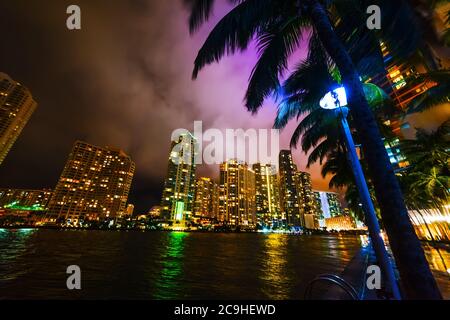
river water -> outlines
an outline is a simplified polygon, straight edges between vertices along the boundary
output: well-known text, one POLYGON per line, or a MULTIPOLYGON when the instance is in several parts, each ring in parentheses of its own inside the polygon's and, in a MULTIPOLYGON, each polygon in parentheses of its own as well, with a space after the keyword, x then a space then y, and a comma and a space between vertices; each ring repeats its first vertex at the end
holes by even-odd
MULTIPOLYGON (((317 275, 323 273, 340 274, 362 246, 359 236, 320 235, 314 236, 299 236, 276 234, 155 232, 74 231, 31 229, 12 230, 0 229, 0 299, 197 299, 302 299, 306 285, 317 275), (81 268, 82 290, 68 290, 66 286, 66 270, 69 265, 77 265, 81 268)), ((442 264, 450 265, 450 255, 446 250, 439 255, 428 247, 427 254, 440 286, 446 297, 450 299, 449 278, 442 264)))

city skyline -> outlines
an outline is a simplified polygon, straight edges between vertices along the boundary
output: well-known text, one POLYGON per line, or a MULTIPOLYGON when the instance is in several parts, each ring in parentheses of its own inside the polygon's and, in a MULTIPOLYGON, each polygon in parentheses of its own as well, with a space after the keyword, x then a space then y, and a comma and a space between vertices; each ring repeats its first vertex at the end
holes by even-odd
POLYGON ((209 0, 103 0, 53 1, 5 0, 0 2, 0 25, 4 50, 0 50, 0 299, 139 300, 172 300, 181 306, 168 311, 174 316, 263 315, 259 302, 275 309, 269 315, 285 317, 277 303, 287 300, 299 307, 295 300, 442 300, 450 297, 450 1, 209 0))
MULTIPOLYGON (((170 150, 166 140, 153 137, 169 137, 174 128, 191 128, 194 120, 203 120, 206 128, 271 128, 276 111, 276 103, 270 98, 266 103, 267 107, 255 116, 242 111, 246 83, 257 55, 253 48, 233 58, 226 58, 222 65, 211 65, 195 82, 191 82, 191 64, 184 61, 194 61, 196 50, 207 35, 207 31, 230 6, 226 4, 219 4, 215 17, 195 36, 189 37, 186 28, 188 12, 180 3, 155 2, 127 4, 119 2, 105 7, 88 1, 80 1, 80 6, 91 14, 84 20, 83 29, 76 33, 69 33, 60 22, 61 12, 65 13, 65 4, 50 4, 43 9, 38 3, 6 2, 0 4, 0 27, 12 31, 5 36, 10 49, 0 53, 0 61, 7 61, 0 69, 28 87, 38 103, 39 107, 0 167, 0 187, 29 188, 51 188, 56 184, 66 156, 75 140, 84 140, 96 145, 112 145, 123 149, 136 160, 137 169, 130 197, 139 212, 160 202, 166 163, 165 154, 170 150), (45 39, 47 34, 53 35, 55 41, 26 42, 29 33, 38 35, 38 39, 45 39), (114 18, 118 13, 129 22, 122 31, 116 24, 114 18), (163 19, 160 14, 169 10, 177 17, 175 24, 163 19), (170 50, 171 43, 178 43, 179 51, 170 50), (164 33, 157 36, 149 31, 154 29, 164 33), (154 38, 151 47, 144 39, 154 38), (11 19, 19 15, 25 19, 11 19), (31 154, 34 162, 27 161, 31 154), (98 39, 93 39, 92 34, 98 35, 98 39), (113 48, 113 42, 120 47, 113 48), (77 57, 71 52, 79 52, 77 57)), ((302 171, 308 171, 311 175, 314 189, 328 190, 329 177, 322 179, 319 162, 306 169, 307 157, 300 149, 293 149, 293 160, 302 171)), ((417 125, 435 125, 450 115, 450 110, 441 108, 429 112, 425 117, 427 122, 417 119, 417 125)), ((281 149, 288 148, 290 138, 296 124, 292 122, 281 134, 281 149)), ((200 174, 217 177, 217 166, 202 166, 196 168, 200 174)), ((306 49, 297 53, 291 64, 305 56, 306 49)))
MULTIPOLYGON (((60 19, 65 17, 66 5, 52 2, 43 8, 37 3, 15 2, 6 1, 0 4, 0 27, 11 31, 3 39, 10 47, 0 54, 2 63, 0 70, 28 87, 40 105, 0 168, 0 186, 20 188, 51 188, 56 184, 67 154, 75 140, 82 140, 97 145, 111 145, 123 149, 135 159, 137 167, 131 198, 139 211, 159 202, 164 179, 166 155, 170 148, 166 142, 174 128, 191 128, 194 120, 203 120, 205 128, 271 128, 277 105, 272 101, 268 101, 268 108, 255 116, 242 112, 246 81, 251 72, 251 66, 258 56, 250 51, 228 61, 228 67, 214 66, 196 82, 190 81, 192 64, 185 62, 194 60, 196 50, 207 34, 206 28, 201 34, 190 37, 186 28, 188 12, 181 3, 151 2, 144 4, 118 2, 107 6, 80 0, 79 5, 90 14, 83 21, 83 29, 76 33, 67 31, 60 19), (129 23, 124 31, 113 18, 120 13, 129 23), (165 20, 160 14, 169 10, 176 16, 175 23, 165 20), (40 41, 28 41, 28 34, 37 34, 40 41), (170 50, 172 42, 180 44, 177 51, 170 50), (147 30, 157 30, 163 34, 157 35, 147 30), (33 163, 27 160, 30 155, 35 155, 33 163), (46 41, 47 35, 51 35, 55 41, 46 41), (24 19, 12 19, 19 15, 24 19)), ((318 164, 311 168, 314 183, 318 189, 327 189, 327 181, 321 178, 318 164)), ((288 148, 293 125, 281 134, 281 148, 288 148)), ((306 169, 306 159, 299 148, 293 155, 300 168, 306 169)), ((204 175, 216 174, 217 167, 199 166, 198 170, 204 175)), ((229 5, 221 5, 217 18, 228 9, 229 5)))

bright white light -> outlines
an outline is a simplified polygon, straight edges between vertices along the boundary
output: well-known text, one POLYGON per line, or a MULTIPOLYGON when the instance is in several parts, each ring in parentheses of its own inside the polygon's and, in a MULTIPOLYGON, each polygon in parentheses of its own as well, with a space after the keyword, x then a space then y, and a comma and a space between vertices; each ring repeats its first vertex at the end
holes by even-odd
POLYGON ((330 110, 335 109, 339 107, 343 107, 347 105, 348 103, 347 98, 346 91, 344 87, 340 87, 336 89, 327 93, 320 101, 320 106, 324 109, 328 109, 330 110))

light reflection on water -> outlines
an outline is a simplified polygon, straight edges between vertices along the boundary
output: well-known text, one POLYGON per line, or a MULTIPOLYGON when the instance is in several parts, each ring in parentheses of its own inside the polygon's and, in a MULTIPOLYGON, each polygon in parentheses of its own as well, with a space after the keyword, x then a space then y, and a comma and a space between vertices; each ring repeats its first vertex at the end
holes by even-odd
POLYGON ((19 267, 13 267, 18 264, 18 260, 26 254, 32 247, 28 246, 27 241, 30 236, 37 230, 35 229, 0 229, 0 270, 0 289, 2 283, 6 281, 12 281, 17 278, 26 273, 28 269, 27 265, 19 262, 19 267))
MULTIPOLYGON (((0 229, 0 298, 43 299, 194 299, 302 299, 306 284, 320 273, 340 274, 363 244, 358 236, 297 236, 278 234, 225 234, 169 232, 116 232, 37 230, 33 229, 15 230, 0 229), (82 267, 83 291, 71 292, 65 288, 66 269, 69 264, 78 264, 82 267)), ((450 264, 450 251, 438 250, 426 245, 425 250, 432 269, 446 298, 450 298, 449 280, 444 268, 450 264)))
POLYGON ((156 290, 154 298, 157 299, 173 299, 177 298, 177 293, 179 286, 180 276, 183 271, 184 251, 185 239, 188 235, 188 233, 180 232, 172 232, 168 234, 167 243, 165 248, 165 252, 161 257, 162 269, 156 281, 156 290))
POLYGON ((264 284, 262 291, 266 294, 268 298, 278 300, 289 299, 289 284, 293 281, 292 276, 289 272, 286 272, 288 263, 287 258, 287 251, 288 237, 277 234, 268 234, 264 240, 262 273, 260 278, 264 284))

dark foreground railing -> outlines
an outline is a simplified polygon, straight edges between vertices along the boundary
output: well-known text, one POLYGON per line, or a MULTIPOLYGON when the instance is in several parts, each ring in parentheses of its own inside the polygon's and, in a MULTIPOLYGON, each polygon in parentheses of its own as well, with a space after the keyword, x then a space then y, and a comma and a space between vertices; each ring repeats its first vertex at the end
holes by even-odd
POLYGON ((323 274, 318 276, 309 283, 305 291, 304 298, 306 300, 310 300, 312 296, 313 289, 315 284, 319 282, 323 282, 330 283, 336 286, 342 290, 348 295, 351 300, 361 300, 355 288, 347 282, 342 278, 336 275, 332 274, 323 274))

